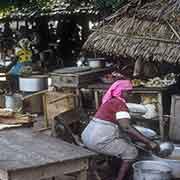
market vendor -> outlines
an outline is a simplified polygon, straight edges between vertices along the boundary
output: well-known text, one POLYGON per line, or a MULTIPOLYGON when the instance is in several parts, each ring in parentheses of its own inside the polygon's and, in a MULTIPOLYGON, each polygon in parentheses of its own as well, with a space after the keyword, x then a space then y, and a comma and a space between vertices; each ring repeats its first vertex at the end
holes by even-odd
POLYGON ((131 125, 130 120, 131 118, 126 105, 126 102, 128 95, 132 89, 131 81, 127 80, 119 80, 114 83, 111 86, 103 97, 101 106, 99 108, 94 117, 87 126, 84 130, 81 136, 82 140, 86 147, 97 152, 117 157, 120 157, 122 161, 120 167, 118 174, 117 180, 125 180, 127 171, 128 171, 131 164, 136 158, 138 154, 136 147, 131 143, 132 140, 141 142, 151 150, 158 150, 160 145, 148 139, 135 129, 131 125))
POLYGON ((17 55, 17 60, 16 64, 12 67, 9 73, 9 74, 14 75, 15 75, 19 76, 22 72, 25 66, 31 65, 31 61, 32 51, 30 49, 30 41, 28 39, 24 38, 25 39, 21 39, 18 43, 18 47, 16 47, 15 51, 16 57, 17 55))
POLYGON ((30 49, 30 41, 26 38, 22 39, 18 42, 17 48, 16 46, 15 50, 16 60, 13 65, 9 72, 9 76, 10 74, 15 81, 16 81, 15 86, 17 86, 17 80, 19 76, 23 73, 30 73, 28 72, 32 71, 31 64, 32 51, 30 49))

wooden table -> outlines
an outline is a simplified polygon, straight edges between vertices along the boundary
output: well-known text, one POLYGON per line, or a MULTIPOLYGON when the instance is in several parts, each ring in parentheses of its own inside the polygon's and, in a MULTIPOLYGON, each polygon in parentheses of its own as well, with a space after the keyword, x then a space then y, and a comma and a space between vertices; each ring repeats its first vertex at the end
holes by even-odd
MULTIPOLYGON (((135 87, 134 89, 133 87, 132 93, 137 94, 152 94, 157 96, 158 104, 158 116, 160 132, 161 138, 163 139, 165 135, 164 128, 163 111, 163 100, 162 96, 163 94, 167 89, 168 88, 152 87, 135 87)), ((101 94, 105 92, 110 86, 112 84, 98 83, 93 83, 95 84, 90 84, 85 88, 93 90, 94 94, 95 105, 96 109, 98 108, 100 104, 100 100, 99 96, 100 92, 101 94)))
POLYGON ((0 131, 0 180, 37 180, 60 176, 61 178, 61 175, 73 173, 77 173, 77 180, 87 180, 88 158, 94 155, 94 153, 78 146, 73 145, 56 138, 50 137, 44 134, 37 133, 33 133, 31 129, 25 128, 18 128, 20 129, 15 129, 0 131))

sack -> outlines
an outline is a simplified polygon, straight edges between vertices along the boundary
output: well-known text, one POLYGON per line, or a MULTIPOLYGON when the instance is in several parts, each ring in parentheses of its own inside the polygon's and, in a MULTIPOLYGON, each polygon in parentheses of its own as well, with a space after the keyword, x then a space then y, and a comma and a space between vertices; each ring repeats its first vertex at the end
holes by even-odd
POLYGON ((133 103, 126 103, 126 104, 128 108, 129 112, 135 113, 139 113, 144 114, 148 111, 146 107, 145 106, 145 105, 133 103))
POLYGON ((156 106, 155 104, 145 104, 147 105, 143 105, 146 107, 147 111, 143 116, 145 119, 151 119, 157 117, 158 113, 157 115, 156 106))

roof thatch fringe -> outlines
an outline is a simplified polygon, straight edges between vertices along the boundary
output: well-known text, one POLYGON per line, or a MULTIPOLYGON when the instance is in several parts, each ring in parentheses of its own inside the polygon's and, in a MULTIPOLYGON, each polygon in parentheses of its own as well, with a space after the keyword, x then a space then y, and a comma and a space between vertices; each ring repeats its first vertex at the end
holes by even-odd
POLYGON ((159 0, 157 1, 153 1, 155 2, 145 4, 137 13, 137 16, 140 17, 148 19, 160 21, 158 20, 178 21, 177 20, 179 21, 180 15, 180 1, 178 0, 159 0))
MULTIPOLYGON (((115 16, 108 19, 108 23, 97 30, 89 36, 88 40, 84 43, 83 49, 94 52, 98 52, 102 54, 113 56, 130 56, 136 58, 140 56, 148 60, 150 58, 154 61, 160 61, 158 62, 166 61, 172 63, 180 62, 180 27, 179 29, 180 21, 177 25, 177 18, 180 14, 177 16, 171 11, 176 10, 175 12, 180 12, 180 0, 160 0, 144 6, 139 10, 138 10, 134 16, 127 15, 127 16, 122 17, 121 13, 119 17, 117 12, 115 16), (154 21, 148 19, 146 17, 154 18, 154 21), (144 13, 152 13, 148 16, 150 14, 141 15, 144 13), (159 17, 162 20, 158 20, 159 17), (153 6, 156 5, 156 7, 153 6)), ((123 11, 123 12, 125 16, 125 11, 123 11)))

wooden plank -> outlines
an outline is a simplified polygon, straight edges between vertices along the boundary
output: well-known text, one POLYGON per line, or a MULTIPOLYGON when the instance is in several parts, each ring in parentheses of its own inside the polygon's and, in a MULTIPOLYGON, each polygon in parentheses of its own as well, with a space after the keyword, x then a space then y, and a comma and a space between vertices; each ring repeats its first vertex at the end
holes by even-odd
POLYGON ((87 180, 87 174, 88 176, 87 170, 82 170, 84 171, 80 171, 78 175, 77 180, 87 180))
POLYGON ((70 96, 74 96, 73 93, 68 93, 57 91, 50 91, 46 93, 47 101, 47 103, 51 103, 49 104, 56 102, 54 101, 58 101, 70 96))
POLYGON ((56 116, 61 113, 71 110, 75 108, 75 102, 74 95, 69 93, 53 92, 46 94, 46 103, 44 103, 45 108, 44 109, 46 119, 48 119, 48 122, 51 123, 55 116, 56 116))
POLYGON ((60 177, 66 174, 70 174, 76 172, 78 172, 80 175, 77 177, 82 177, 78 180, 86 180, 88 178, 86 177, 88 166, 88 160, 84 159, 80 160, 68 161, 67 162, 52 164, 44 166, 37 168, 26 169, 18 171, 13 171, 9 172, 10 176, 10 179, 8 180, 33 180, 46 179, 52 177, 60 177), (80 172, 82 171, 83 173, 80 172), (83 179, 82 178, 83 177, 83 179))
MULTIPOLYGON (((143 92, 150 91, 154 92, 157 91, 155 92, 160 91, 165 91, 168 89, 166 88, 162 87, 164 88, 158 87, 135 87, 134 86, 133 91, 145 91, 143 92)), ((112 84, 100 83, 91 83, 93 84, 89 84, 85 87, 88 89, 98 89, 107 90, 111 85, 112 84)))
POLYGON ((30 124, 28 125, 32 124, 33 120, 32 122, 32 118, 27 115, 22 116, 24 115, 20 116, 15 117, 17 116, 11 117, 0 117, 0 123, 12 125, 17 124, 30 124))
POLYGON ((29 168, 34 168, 44 166, 48 164, 57 163, 61 163, 70 160, 75 160, 88 157, 94 155, 94 153, 88 150, 81 147, 70 144, 59 139, 54 138, 41 133, 32 133, 32 130, 27 128, 21 128, 17 130, 12 129, 10 130, 5 130, 0 132, 0 170, 12 171, 24 169, 29 168))
POLYGON ((28 93, 23 96, 22 99, 23 100, 30 98, 34 96, 41 95, 48 92, 50 90, 44 90, 40 91, 32 93, 28 93))
POLYGON ((170 126, 169 137, 172 141, 173 140, 179 141, 180 139, 180 110, 179 112, 180 108, 180 96, 174 95, 172 96, 171 107, 170 123, 170 126))

